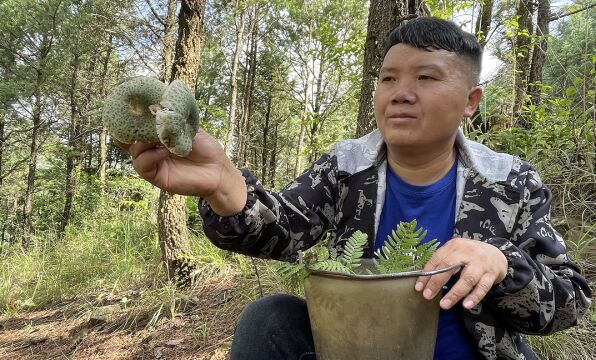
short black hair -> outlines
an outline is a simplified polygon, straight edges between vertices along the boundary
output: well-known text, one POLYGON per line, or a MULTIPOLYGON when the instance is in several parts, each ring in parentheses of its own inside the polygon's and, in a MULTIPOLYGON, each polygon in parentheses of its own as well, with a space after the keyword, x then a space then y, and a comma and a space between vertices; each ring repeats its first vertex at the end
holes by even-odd
POLYGON ((420 17, 406 21, 392 31, 387 39, 383 56, 384 58, 390 49, 397 44, 403 43, 417 48, 426 49, 440 49, 455 53, 466 61, 470 66, 470 76, 474 83, 478 85, 481 70, 482 50, 475 36, 464 31, 453 22, 433 17, 420 17))

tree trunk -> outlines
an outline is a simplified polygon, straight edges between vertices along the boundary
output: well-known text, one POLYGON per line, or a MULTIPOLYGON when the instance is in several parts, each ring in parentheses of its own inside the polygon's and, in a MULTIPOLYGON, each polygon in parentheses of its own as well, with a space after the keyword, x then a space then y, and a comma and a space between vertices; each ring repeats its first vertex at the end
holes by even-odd
MULTIPOLYGON (((84 170, 88 175, 95 174, 98 169, 93 167, 93 161, 97 152, 94 148, 94 139, 96 124, 92 122, 91 110, 98 95, 95 92, 95 81, 82 81, 79 89, 81 99, 77 107, 77 111, 79 116, 79 124, 78 133, 81 137, 80 144, 80 148, 81 152, 79 162, 79 167, 83 169, 82 164, 85 164, 84 170), (84 133, 86 135, 86 143, 83 142, 84 133)), ((96 48, 91 56, 91 59, 83 71, 82 79, 94 79, 95 72, 101 53, 101 48, 96 48)))
POLYGON ((487 37, 490 30, 490 25, 492 18, 493 4, 493 0, 483 0, 480 4, 481 7, 479 16, 476 23, 475 33, 480 45, 483 50, 488 40, 487 37))
MULTIPOLYGON (((192 273, 196 266, 192 260, 192 255, 186 223, 186 197, 169 193, 162 190, 159 198, 158 217, 159 240, 163 259, 169 279, 182 286, 188 286, 192 279, 192 273)), ((197 79, 202 40, 205 5, 205 0, 184 0, 181 5, 179 16, 179 33, 175 51, 175 55, 170 80, 179 79, 194 91, 197 79)))
POLYGON ((252 123, 252 119, 254 111, 254 94, 257 70, 258 37, 258 16, 256 7, 255 6, 251 38, 251 47, 249 56, 250 58, 250 68, 248 80, 249 80, 246 96, 245 104, 246 108, 243 114, 244 118, 243 123, 244 124, 243 133, 246 135, 244 145, 245 150, 243 154, 243 162, 244 166, 249 167, 251 166, 251 162, 248 157, 249 149, 249 145, 251 145, 253 139, 252 123))
MULTIPOLYGON (((5 128, 6 118, 8 114, 8 110, 11 104, 14 100, 13 95, 9 95, 1 99, 0 106, 0 187, 2 186, 4 177, 7 175, 4 172, 4 156, 6 140, 5 136, 5 128)), ((5 81, 8 83, 10 75, 7 75, 14 70, 13 68, 15 64, 15 55, 8 51, 2 53, 4 60, 3 66, 5 71, 2 78, 0 81, 5 81)))
POLYGON ((530 51, 533 29, 533 23, 532 19, 533 9, 533 0, 519 0, 517 12, 519 26, 515 40, 514 53, 515 57, 514 78, 514 99, 513 116, 514 124, 524 128, 529 128, 531 124, 528 121, 522 114, 522 108, 526 94, 528 76, 530 65, 530 51))
MULTIPOLYGON (((483 51, 488 40, 487 36, 490 30, 490 26, 492 18, 493 6, 493 0, 484 0, 479 2, 481 7, 480 9, 475 28, 475 33, 480 46, 483 51)), ((490 124, 488 123, 488 119, 483 118, 480 111, 480 107, 478 107, 473 115, 471 119, 471 124, 474 130, 477 130, 483 133, 487 132, 490 128, 490 124)))
POLYGON ((242 104, 243 104, 243 111, 238 123, 237 132, 238 145, 236 149, 235 159, 239 167, 249 167, 248 155, 250 150, 249 147, 251 140, 251 120, 253 108, 253 103, 252 99, 254 91, 256 76, 256 66, 258 43, 258 22, 256 7, 251 22, 251 32, 249 45, 249 52, 244 80, 244 88, 242 104))
POLYGON ((32 113, 32 130, 30 148, 30 154, 28 168, 27 185, 24 197, 23 212, 22 245, 25 250, 29 247, 29 238, 33 228, 31 215, 32 213, 32 202, 35 185, 37 164, 37 159, 39 148, 39 139, 42 123, 41 119, 42 113, 42 86, 45 80, 45 69, 47 57, 53 44, 51 38, 46 34, 43 33, 39 50, 36 72, 36 84, 33 95, 34 101, 32 113))
POLYGON ((267 155, 269 151, 268 146, 268 142, 270 126, 271 116, 271 111, 273 95, 269 95, 267 101, 267 107, 265 117, 265 125, 263 131, 263 140, 261 158, 261 180, 263 184, 267 184, 267 177, 269 173, 268 168, 267 155))
MULTIPOLYGON (((236 39, 234 55, 231 67, 230 83, 231 95, 231 103, 228 118, 228 127, 224 143, 224 150, 228 156, 232 156, 231 147, 232 149, 233 136, 235 132, 235 120, 237 104, 237 74, 240 57, 242 51, 244 39, 245 17, 246 9, 242 9, 240 13, 240 23, 236 35, 236 39)), ((239 7, 239 0, 236 4, 237 11, 239 7)))
MULTIPOLYGON (((245 118, 244 113, 247 107, 246 100, 247 96, 246 93, 248 90, 248 82, 250 66, 249 64, 250 60, 250 57, 245 60, 246 63, 244 67, 243 80, 242 79, 243 87, 243 95, 240 101, 240 105, 242 112, 240 116, 236 120, 235 125, 236 139, 236 143, 235 150, 233 154, 232 161, 238 166, 242 166, 242 159, 244 156, 246 138, 246 134, 243 133, 244 126, 243 122, 245 118)), ((248 48, 250 47, 250 43, 248 43, 246 51, 249 52, 248 48)))
POLYGON ((316 85, 315 101, 313 109, 313 117, 310 130, 310 156, 309 158, 310 162, 314 162, 319 154, 318 143, 318 135, 322 127, 323 118, 321 110, 324 92, 323 89, 323 78, 327 67, 325 49, 323 48, 321 52, 319 71, 317 78, 316 85))
MULTIPOLYGON (((106 174, 107 152, 107 130, 102 121, 100 138, 99 165, 100 189, 101 194, 105 195, 106 174)), ((112 43, 112 35, 110 34, 108 39, 106 53, 103 60, 99 93, 101 99, 105 99, 106 95, 106 84, 109 66, 109 62, 113 48, 112 43)))
POLYGON ((548 44, 549 26, 551 14, 550 9, 550 0, 539 0, 537 14, 537 29, 536 34, 541 40, 535 44, 533 48, 531 65, 528 80, 528 93, 530 97, 530 104, 535 105, 539 105, 541 101, 541 86, 543 75, 543 69, 545 62, 548 44))
POLYGON ((393 1, 379 0, 370 0, 367 32, 367 36, 365 46, 364 58, 357 124, 356 137, 360 137, 372 131, 375 127, 374 110, 372 101, 379 70, 382 64, 385 44, 387 38, 392 30, 404 21, 418 16, 424 14, 424 8, 421 0, 397 0, 393 1))
POLYGON ((176 79, 179 79, 186 83, 192 91, 196 88, 196 84, 203 38, 203 27, 205 7, 205 0, 185 0, 182 1, 178 19, 178 37, 175 49, 175 53, 170 82, 176 79))
POLYGON ((274 189, 275 186, 275 180, 277 160, 277 155, 278 149, 277 151, 278 135, 278 122, 274 118, 274 127, 272 136, 273 142, 271 150, 271 156, 269 160, 269 186, 274 189))
POLYGON ((0 108, 0 188, 3 184, 3 176, 4 178, 3 169, 3 158, 5 138, 5 117, 6 115, 4 110, 2 109, 7 109, 8 107, 8 102, 6 102, 2 104, 3 106, 1 110, 0 108))
MULTIPOLYGON (((312 86, 312 78, 310 69, 308 68, 308 64, 305 64, 304 72, 305 80, 303 91, 303 99, 301 121, 300 131, 297 146, 295 163, 293 171, 293 177, 296 178, 301 173, 303 165, 303 158, 302 154, 304 146, 307 126, 309 122, 310 112, 310 94, 312 86)), ((309 35, 309 45, 312 40, 312 29, 309 35)))
POLYGON ((65 203, 63 209, 62 217, 58 235, 59 240, 64 239, 65 231, 70 219, 74 191, 76 182, 74 173, 80 158, 80 150, 79 142, 80 130, 78 109, 76 99, 78 80, 78 75, 80 62, 79 53, 75 50, 72 62, 72 71, 69 95, 70 99, 70 113, 69 135, 66 167, 65 190, 65 203))
POLYGON ((5 137, 5 123, 8 109, 11 101, 8 99, 2 100, 0 111, 0 188, 3 184, 3 180, 5 175, 3 166, 4 162, 4 148, 6 140, 5 137))
POLYGON ((38 70, 36 88, 34 95, 35 100, 33 109, 32 118, 33 125, 32 130, 30 148, 30 154, 28 168, 27 185, 24 198, 23 213, 23 224, 22 245, 25 250, 29 247, 29 238, 30 234, 33 229, 31 216, 32 210, 32 201, 36 177, 36 171, 38 151, 38 139, 40 131, 41 123, 42 102, 41 99, 41 87, 43 80, 43 76, 42 72, 38 70))
POLYGON ((167 12, 165 22, 163 39, 162 56, 163 65, 162 68, 161 80, 165 82, 171 78, 172 67, 174 60, 175 30, 176 20, 175 13, 178 0, 168 0, 167 7, 167 12))

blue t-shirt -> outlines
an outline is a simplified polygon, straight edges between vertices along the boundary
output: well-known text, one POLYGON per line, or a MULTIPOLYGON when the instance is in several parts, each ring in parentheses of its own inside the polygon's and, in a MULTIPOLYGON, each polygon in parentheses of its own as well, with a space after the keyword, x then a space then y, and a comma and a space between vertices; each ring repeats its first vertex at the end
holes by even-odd
MULTIPOLYGON (((453 235, 455 218, 457 160, 454 165, 444 177, 432 184, 424 186, 417 186, 406 183, 393 172, 389 166, 387 170, 387 188, 384 205, 380 220, 375 243, 375 250, 379 249, 400 221, 409 222, 416 218, 418 226, 428 230, 423 242, 437 239, 441 245, 450 240, 453 235)), ((434 356, 434 360, 448 360, 455 359, 462 360, 479 358, 476 348, 466 331, 460 316, 461 306, 457 304, 449 310, 440 310, 438 329, 434 356)), ((452 277, 447 285, 449 289, 455 282, 456 278, 452 277)))

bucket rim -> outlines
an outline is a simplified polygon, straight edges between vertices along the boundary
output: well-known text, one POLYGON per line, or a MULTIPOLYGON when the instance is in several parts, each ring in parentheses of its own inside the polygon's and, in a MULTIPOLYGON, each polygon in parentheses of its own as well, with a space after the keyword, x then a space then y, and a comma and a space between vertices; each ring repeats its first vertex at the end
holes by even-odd
POLYGON ((322 276, 324 277, 341 278, 359 280, 393 279, 426 276, 431 276, 447 272, 457 268, 465 267, 463 263, 457 263, 444 268, 425 272, 421 270, 410 271, 406 272, 383 274, 351 274, 329 271, 311 269, 306 263, 305 266, 310 275, 322 276))

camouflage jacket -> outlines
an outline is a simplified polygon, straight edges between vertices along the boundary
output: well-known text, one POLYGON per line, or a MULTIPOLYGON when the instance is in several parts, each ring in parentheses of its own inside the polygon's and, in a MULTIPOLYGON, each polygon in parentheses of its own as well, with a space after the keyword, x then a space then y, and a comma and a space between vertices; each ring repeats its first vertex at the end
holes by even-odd
MULTIPOLYGON (((459 132, 456 141, 459 157, 456 187, 456 219, 454 236, 487 242, 499 248, 508 259, 508 274, 502 282, 494 286, 482 302, 471 310, 462 310, 465 326, 485 359, 536 359, 535 355, 520 334, 548 334, 575 325, 590 305, 591 292, 586 281, 567 256, 564 241, 550 223, 551 193, 542 183, 538 174, 529 164, 511 155, 494 152, 482 145, 468 140, 459 132)), ((385 197, 387 164, 385 145, 378 130, 362 138, 338 143, 285 189, 278 193, 265 190, 250 171, 242 170, 248 189, 247 205, 239 215, 222 218, 213 213, 206 202, 201 201, 200 208, 206 234, 214 244, 221 248, 253 256, 293 261, 300 250, 307 249, 328 234, 330 245, 341 251, 346 241, 357 229, 367 233, 370 241, 364 255, 370 257, 385 197)))

